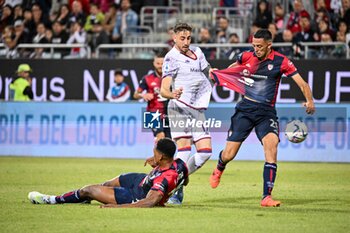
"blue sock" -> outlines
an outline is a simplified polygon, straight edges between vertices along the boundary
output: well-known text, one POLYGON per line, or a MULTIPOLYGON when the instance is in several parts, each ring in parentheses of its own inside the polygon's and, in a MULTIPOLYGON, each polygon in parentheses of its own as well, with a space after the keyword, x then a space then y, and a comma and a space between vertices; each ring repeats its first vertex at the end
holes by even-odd
POLYGON ((277 165, 274 163, 269 163, 265 162, 264 166, 263 177, 263 197, 265 197, 269 195, 271 195, 271 193, 273 189, 276 176, 277 169, 277 165))
POLYGON ((222 159, 222 150, 219 155, 218 163, 217 165, 217 169, 220 171, 224 171, 226 167, 227 162, 224 162, 222 159))
POLYGON ((84 198, 80 198, 79 190, 75 190, 61 195, 62 196, 56 196, 55 198, 57 203, 61 204, 66 203, 80 203, 86 201, 86 199, 84 198))

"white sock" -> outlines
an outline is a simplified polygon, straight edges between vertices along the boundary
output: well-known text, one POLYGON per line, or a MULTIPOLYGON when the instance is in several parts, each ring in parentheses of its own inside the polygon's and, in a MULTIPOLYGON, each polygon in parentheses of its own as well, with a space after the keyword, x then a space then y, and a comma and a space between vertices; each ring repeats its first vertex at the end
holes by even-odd
POLYGON ((198 150, 194 155, 190 157, 187 163, 188 168, 189 172, 189 175, 193 173, 204 165, 207 160, 209 159, 212 154, 212 150, 210 149, 200 149, 202 150, 198 150))
POLYGON ((55 197, 57 196, 51 196, 49 197, 50 203, 51 204, 56 204, 57 202, 56 203, 56 198, 55 197))
POLYGON ((190 157, 191 152, 191 148, 190 146, 188 147, 179 148, 177 153, 176 158, 180 158, 181 159, 187 164, 188 161, 190 157))

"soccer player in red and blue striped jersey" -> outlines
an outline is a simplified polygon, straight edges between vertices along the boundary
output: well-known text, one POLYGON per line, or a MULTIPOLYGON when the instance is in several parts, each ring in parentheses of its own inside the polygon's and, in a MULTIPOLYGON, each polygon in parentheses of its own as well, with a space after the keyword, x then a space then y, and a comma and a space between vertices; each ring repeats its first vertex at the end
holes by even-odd
MULTIPOLYGON (((165 51, 163 51, 156 54, 153 61, 154 71, 151 73, 143 77, 138 88, 135 92, 133 96, 136 99, 143 99, 147 101, 147 105, 146 112, 155 112, 159 111, 162 119, 165 118, 165 123, 167 123, 167 109, 168 99, 163 98, 160 94, 161 83, 162 77, 162 66, 164 61, 165 51), (146 91, 146 93, 143 92, 146 91)), ((163 121, 161 121, 161 127, 157 128, 152 128, 153 134, 156 141, 162 138, 167 137, 171 138, 170 129, 169 127, 163 127, 163 121)))
POLYGON ((269 207, 280 205, 280 201, 276 201, 271 198, 271 195, 275 180, 277 168, 277 149, 279 141, 279 126, 275 106, 280 80, 283 75, 294 80, 301 90, 306 100, 304 104, 307 114, 314 114, 315 108, 310 87, 302 78, 299 74, 293 63, 285 56, 277 52, 272 49, 272 35, 267 29, 260 29, 254 35, 252 43, 254 50, 241 53, 238 57, 237 61, 228 68, 224 70, 217 70, 212 72, 215 82, 219 85, 225 86, 241 93, 244 97, 236 106, 236 110, 232 118, 225 149, 220 152, 217 166, 214 170, 210 178, 210 183, 212 188, 216 188, 219 184, 222 175, 227 163, 234 159, 242 143, 249 135, 254 127, 257 135, 263 146, 265 155, 265 161, 263 175, 263 198, 261 201, 261 206, 269 207))
POLYGON ((42 194, 35 191, 28 194, 29 200, 34 204, 51 204, 80 203, 89 202, 94 199, 106 205, 100 206, 104 208, 117 207, 143 207, 164 206, 170 196, 175 192, 176 188, 185 184, 188 182, 188 170, 186 164, 180 159, 173 160, 176 149, 175 142, 168 138, 163 138, 158 141, 154 149, 154 168, 148 175, 143 173, 131 173, 123 174, 102 184, 90 185, 84 187, 58 196, 42 194))

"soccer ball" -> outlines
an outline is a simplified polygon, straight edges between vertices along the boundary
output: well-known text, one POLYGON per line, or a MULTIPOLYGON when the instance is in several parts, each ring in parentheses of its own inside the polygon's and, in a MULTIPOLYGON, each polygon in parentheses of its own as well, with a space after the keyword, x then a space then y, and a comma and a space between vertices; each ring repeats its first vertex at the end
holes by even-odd
POLYGON ((304 122, 303 122, 299 120, 293 120, 289 122, 288 122, 286 126, 285 135, 289 141, 295 143, 299 143, 305 140, 308 134, 308 130, 307 127, 304 122))

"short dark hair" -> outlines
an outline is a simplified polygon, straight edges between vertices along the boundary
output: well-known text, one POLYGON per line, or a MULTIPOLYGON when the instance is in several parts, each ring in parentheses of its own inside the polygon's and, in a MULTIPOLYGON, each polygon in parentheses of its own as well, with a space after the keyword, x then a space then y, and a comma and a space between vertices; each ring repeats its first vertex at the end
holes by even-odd
POLYGON ((254 34, 254 38, 259 39, 264 39, 264 41, 272 41, 272 36, 271 32, 267 29, 260 29, 254 34))
POLYGON ((176 33, 181 31, 185 31, 186 30, 192 32, 192 27, 186 23, 177 23, 174 28, 174 32, 176 33))
POLYGON ((114 74, 114 76, 119 75, 123 76, 124 78, 124 76, 121 69, 115 69, 114 74))
POLYGON ((167 157, 169 158, 173 158, 175 154, 176 150, 176 146, 174 141, 172 139, 168 138, 163 138, 159 140, 158 141, 156 145, 156 150, 157 150, 162 153, 167 157))

